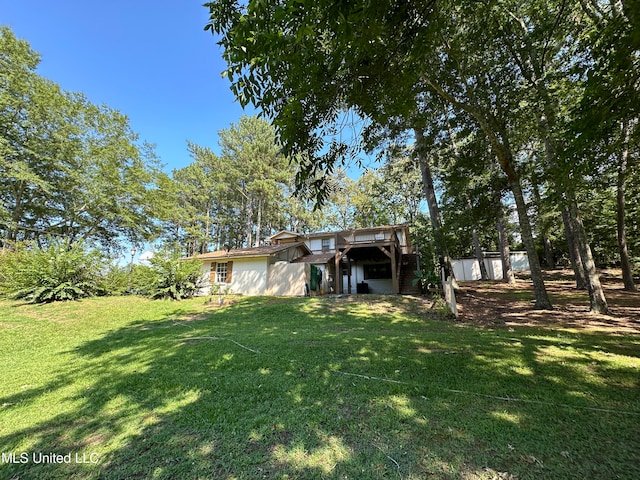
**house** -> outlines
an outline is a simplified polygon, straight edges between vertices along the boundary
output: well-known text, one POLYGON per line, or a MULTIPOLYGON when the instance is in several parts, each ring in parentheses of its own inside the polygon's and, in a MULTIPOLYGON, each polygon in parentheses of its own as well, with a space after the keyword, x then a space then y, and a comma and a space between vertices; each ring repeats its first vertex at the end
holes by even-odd
POLYGON ((411 284, 418 264, 410 242, 408 224, 307 234, 287 231, 281 231, 269 238, 271 244, 259 247, 213 252, 195 256, 203 262, 203 275, 207 291, 214 283, 235 293, 251 295, 295 296, 309 294, 350 293, 378 293, 382 294, 405 293, 418 294, 419 290, 411 284))
POLYGON ((247 295, 259 295, 290 296, 303 295, 305 291, 305 284, 308 280, 310 275, 310 265, 290 263, 295 259, 312 254, 303 242, 293 242, 282 245, 270 245, 251 248, 217 251, 195 256, 203 262, 203 282, 205 286, 203 294, 206 294, 211 287, 216 284, 235 293, 247 295))

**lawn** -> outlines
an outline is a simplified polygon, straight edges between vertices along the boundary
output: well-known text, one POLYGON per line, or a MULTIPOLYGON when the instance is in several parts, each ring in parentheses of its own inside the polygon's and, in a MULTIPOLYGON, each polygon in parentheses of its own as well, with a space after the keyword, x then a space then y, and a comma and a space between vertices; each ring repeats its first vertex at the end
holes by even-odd
POLYGON ((179 302, 150 301, 134 297, 89 299, 79 302, 38 306, 0 301, 0 358, 3 372, 0 384, 0 479, 222 479, 297 478, 412 479, 640 478, 640 334, 558 329, 548 325, 474 325, 445 318, 420 299, 364 296, 336 298, 245 298, 221 308, 205 305, 202 299, 179 302))

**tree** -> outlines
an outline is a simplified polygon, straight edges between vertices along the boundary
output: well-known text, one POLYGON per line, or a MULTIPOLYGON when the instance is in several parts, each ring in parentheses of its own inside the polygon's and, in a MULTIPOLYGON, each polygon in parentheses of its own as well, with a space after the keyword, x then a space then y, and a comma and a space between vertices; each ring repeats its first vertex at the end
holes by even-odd
POLYGON ((353 197, 357 191, 356 182, 348 176, 344 169, 338 169, 336 172, 322 179, 327 189, 327 195, 325 208, 326 222, 328 228, 343 230, 355 228, 355 211, 353 197))
POLYGON ((226 169, 234 175, 230 183, 236 194, 240 194, 241 215, 245 222, 245 231, 242 242, 247 246, 258 246, 276 228, 281 226, 283 219, 281 215, 286 188, 293 176, 288 159, 280 153, 274 129, 267 121, 254 117, 243 116, 238 123, 219 132, 222 159, 226 169))
POLYGON ((380 179, 376 188, 378 197, 386 200, 388 210, 391 216, 391 224, 397 224, 404 223, 415 224, 421 210, 421 203, 423 199, 421 172, 419 167, 411 156, 411 152, 407 149, 392 148, 388 151, 385 163, 379 168, 380 179))
POLYGON ((178 231, 176 241, 185 246, 187 256, 208 252, 212 248, 216 249, 227 241, 230 215, 227 210, 231 207, 226 199, 228 195, 229 189, 227 174, 224 160, 218 156, 208 148, 188 142, 188 149, 194 161, 182 169, 174 170, 172 176, 175 187, 172 193, 170 186, 167 193, 175 198, 174 205, 176 209, 168 225, 169 230, 174 229, 178 231))
POLYGON ((631 133, 633 129, 638 122, 636 121, 627 123, 622 126, 623 146, 618 156, 617 169, 616 194, 616 217, 617 237, 624 287, 628 291, 637 291, 634 283, 632 269, 627 240, 626 206, 625 195, 629 164, 631 137, 631 133))
POLYGON ((4 26, 0 31, 0 235, 4 243, 28 239, 44 244, 52 237, 64 238, 71 243, 82 240, 98 241, 104 248, 116 247, 124 240, 135 243, 151 237, 155 229, 151 192, 156 183, 159 169, 151 146, 138 143, 138 136, 130 128, 127 117, 109 107, 92 105, 82 94, 66 92, 53 82, 35 74, 40 57, 24 41, 18 39, 4 26))
POLYGON ((500 39, 528 90, 537 107, 535 111, 540 139, 544 145, 546 168, 557 192, 557 199, 566 211, 568 220, 567 228, 572 228, 585 276, 592 311, 606 313, 608 309, 606 300, 599 279, 579 210, 576 190, 577 180, 583 172, 582 164, 570 155, 562 154, 566 141, 562 132, 562 110, 569 108, 574 97, 580 93, 575 82, 563 85, 561 79, 568 65, 574 64, 576 57, 575 48, 567 39, 577 34, 571 3, 563 1, 557 2, 514 2, 511 8, 495 10, 503 14, 494 16, 494 26, 501 31, 500 39), (552 95, 553 90, 568 90, 562 95, 552 95))
MULTIPOLYGON (((459 123, 456 127, 450 120, 447 134, 443 136, 443 142, 450 144, 445 148, 441 148, 440 161, 441 182, 444 188, 443 201, 444 214, 449 232, 456 231, 456 236, 448 234, 455 239, 451 244, 458 255, 475 255, 478 260, 482 279, 489 279, 484 263, 483 246, 486 251, 499 243, 496 239, 496 220, 503 216, 502 195, 506 187, 505 182, 494 167, 490 167, 494 161, 484 136, 473 124, 459 123)), ((510 279, 508 269, 504 269, 505 278, 510 279)))
POLYGON ((294 232, 306 233, 319 231, 326 228, 326 217, 322 211, 314 209, 311 201, 295 194, 291 185, 285 193, 284 206, 282 213, 284 218, 283 219, 282 228, 294 232))
POLYGON ((640 109, 640 66, 637 60, 640 49, 640 30, 638 26, 640 11, 637 2, 621 1, 599 2, 591 0, 581 0, 580 5, 585 16, 585 28, 579 38, 583 60, 576 69, 585 79, 585 92, 573 109, 574 116, 571 132, 580 131, 579 140, 573 150, 593 158, 593 151, 599 153, 604 162, 616 166, 616 223, 619 257, 625 290, 635 291, 627 237, 627 196, 625 192, 628 175, 633 171, 629 166, 637 164, 639 152, 638 143, 631 140, 637 137, 640 109))
POLYGON ((216 154, 209 148, 188 142, 188 147, 194 161, 185 167, 174 171, 171 179, 164 181, 164 196, 172 199, 163 211, 164 227, 169 243, 177 242, 185 247, 185 254, 189 256, 225 246, 237 248, 261 245, 269 235, 293 223, 297 229, 316 222, 308 209, 303 208, 304 200, 290 198, 290 187, 294 174, 288 161, 280 152, 273 129, 269 123, 256 117, 243 116, 239 122, 219 132, 220 155, 216 154))
MULTIPOLYGON (((452 40, 457 53, 468 46, 459 40, 482 32, 478 23, 464 22, 471 12, 477 20, 480 12, 444 4, 442 8, 433 1, 400 4, 391 1, 338 3, 330 2, 250 2, 246 9, 234 2, 218 1, 207 4, 211 13, 211 21, 206 27, 219 34, 229 68, 226 73, 232 82, 232 88, 243 104, 251 101, 273 120, 285 149, 291 153, 317 153, 312 162, 300 166, 298 180, 303 181, 313 176, 318 169, 330 170, 349 147, 342 141, 334 140, 324 149, 323 137, 335 132, 334 121, 345 108, 352 107, 362 116, 387 126, 394 116, 403 118, 407 128, 416 126, 414 120, 428 100, 428 92, 434 92, 448 103, 472 116, 481 126, 510 182, 518 208, 523 236, 529 254, 537 308, 550 308, 537 257, 519 177, 515 165, 504 118, 495 115, 491 101, 502 98, 493 85, 486 87, 486 76, 477 75, 473 82, 478 88, 466 91, 473 96, 462 100, 457 94, 471 85, 454 74, 461 58, 469 59, 468 54, 451 56, 451 42, 440 42, 441 38, 452 40), (481 95, 490 102, 484 106, 478 101, 481 95), (443 87, 445 79, 456 91, 443 87)), ((486 61, 495 66, 502 60, 486 54, 479 56, 474 66, 486 71, 486 61)), ((476 43, 475 53, 483 51, 476 43)), ((466 68, 458 73, 470 74, 466 68)))
POLYGON ((456 281, 447 243, 442 226, 442 219, 439 206, 437 201, 428 149, 423 132, 418 128, 414 129, 416 140, 414 153, 421 172, 423 191, 428 207, 435 247, 441 265, 452 279, 454 288, 459 288, 456 281))
MULTIPOLYGON (((226 0, 208 3, 212 21, 205 27, 220 35, 233 91, 243 103, 252 102, 274 121, 282 146, 289 152, 306 154, 306 161, 299 163, 298 184, 317 180, 319 171, 331 171, 346 155, 353 155, 353 144, 339 136, 340 121, 348 108, 367 121, 373 131, 421 129, 438 123, 443 115, 471 119, 486 138, 498 165, 508 181, 516 204, 523 241, 529 255, 537 308, 550 308, 536 249, 535 226, 529 215, 531 198, 527 198, 532 172, 541 173, 534 181, 545 189, 562 214, 578 283, 584 276, 593 312, 608 311, 593 258, 589 235, 582 222, 586 210, 579 200, 593 188, 587 181, 608 159, 583 154, 576 146, 606 143, 613 138, 611 126, 631 126, 638 116, 639 70, 636 61, 640 37, 632 28, 639 11, 631 2, 584 0, 578 3, 565 0, 488 0, 480 2, 423 1, 399 3, 388 0, 369 2, 251 1, 246 5, 226 0), (589 107, 592 103, 597 107, 590 116, 575 106, 589 107), (592 128, 587 125, 593 119, 609 128, 592 128), (442 114, 442 102, 449 107, 442 114)), ((544 222, 537 223, 543 235, 548 231, 544 222)), ((628 209, 619 202, 618 212, 628 209)), ((618 141, 622 153, 626 142, 618 141)), ((322 197, 322 185, 315 184, 322 197)))
POLYGON ((355 191, 352 197, 351 203, 354 208, 354 224, 355 228, 363 228, 391 224, 390 210, 388 201, 381 186, 381 179, 377 170, 367 169, 361 175, 355 183, 355 191))

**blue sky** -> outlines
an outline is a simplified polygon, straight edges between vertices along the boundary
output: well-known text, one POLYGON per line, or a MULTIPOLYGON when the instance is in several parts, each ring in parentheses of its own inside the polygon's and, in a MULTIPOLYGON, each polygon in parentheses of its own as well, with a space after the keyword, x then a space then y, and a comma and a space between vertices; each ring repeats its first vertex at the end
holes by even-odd
POLYGON ((18 37, 27 40, 42 58, 38 73, 56 82, 65 90, 84 92, 92 103, 105 104, 127 115, 134 131, 144 140, 156 145, 156 151, 167 171, 185 166, 191 161, 186 146, 186 140, 218 150, 218 131, 238 121, 243 113, 252 114, 252 110, 244 111, 231 93, 228 81, 220 76, 225 67, 220 48, 211 33, 203 31, 208 19, 208 10, 202 6, 203 0, 111 0, 98 2, 93 0, 0 0, 0 25, 8 25, 18 37))

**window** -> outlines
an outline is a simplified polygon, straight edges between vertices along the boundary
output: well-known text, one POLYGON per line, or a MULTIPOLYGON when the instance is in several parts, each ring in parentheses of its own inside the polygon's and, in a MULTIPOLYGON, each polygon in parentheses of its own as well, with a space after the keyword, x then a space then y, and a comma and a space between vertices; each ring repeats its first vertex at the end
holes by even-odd
POLYGON ((210 279, 211 283, 231 283, 232 275, 232 268, 233 262, 229 261, 225 262, 212 263, 211 268, 210 279))
POLYGON ((217 263, 216 272, 216 281, 219 283, 227 283, 227 263, 217 263))
POLYGON ((323 238, 322 241, 322 252, 326 252, 330 251, 330 239, 328 238, 323 238))
POLYGON ((392 278, 391 265, 390 263, 385 263, 383 264, 366 264, 363 266, 364 272, 364 279, 388 279, 392 278))

